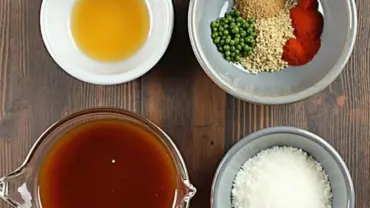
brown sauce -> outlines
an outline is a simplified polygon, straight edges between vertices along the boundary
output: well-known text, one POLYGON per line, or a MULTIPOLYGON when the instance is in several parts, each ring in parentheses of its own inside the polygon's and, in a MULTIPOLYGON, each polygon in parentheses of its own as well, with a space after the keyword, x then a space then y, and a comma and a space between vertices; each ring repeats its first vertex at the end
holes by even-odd
POLYGON ((177 185, 176 170, 170 156, 155 136, 143 128, 131 123, 116 120, 93 121, 76 127, 60 138, 45 158, 38 179, 42 208, 150 208, 171 208, 174 200, 177 185))

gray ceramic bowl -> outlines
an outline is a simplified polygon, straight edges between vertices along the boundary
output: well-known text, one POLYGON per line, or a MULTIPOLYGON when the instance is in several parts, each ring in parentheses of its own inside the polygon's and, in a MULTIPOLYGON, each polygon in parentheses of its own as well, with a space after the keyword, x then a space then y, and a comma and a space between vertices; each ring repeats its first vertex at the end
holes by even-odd
POLYGON ((233 0, 191 0, 188 15, 188 26, 189 34, 193 50, 200 64, 209 77, 221 88, 230 94, 240 99, 254 103, 269 104, 281 104, 295 102, 308 97, 322 90, 332 83, 340 73, 346 64, 353 49, 356 37, 357 29, 357 17, 356 8, 354 0, 326 0, 321 2, 321 10, 324 15, 324 30, 321 38, 322 44, 321 48, 314 60, 305 66, 299 67, 290 67, 280 72, 270 73, 261 73, 257 75, 249 74, 244 70, 236 67, 225 61, 214 45, 210 37, 210 22, 218 18, 227 10, 231 8, 233 4, 233 0))
POLYGON ((230 149, 221 162, 216 172, 212 187, 211 200, 211 208, 232 208, 231 199, 231 193, 233 181, 237 173, 245 162, 262 150, 267 149, 273 146, 290 146, 302 149, 316 159, 324 168, 329 178, 331 184, 333 195, 333 208, 354 208, 355 200, 354 188, 350 174, 345 163, 341 157, 332 146, 318 136, 310 132, 292 127, 272 127, 251 134, 241 140, 230 149))

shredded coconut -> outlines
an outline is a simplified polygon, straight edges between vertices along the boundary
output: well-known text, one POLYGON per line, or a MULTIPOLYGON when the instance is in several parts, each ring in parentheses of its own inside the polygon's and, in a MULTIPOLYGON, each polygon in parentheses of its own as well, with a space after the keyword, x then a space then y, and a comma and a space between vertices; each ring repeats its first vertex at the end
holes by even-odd
POLYGON ((320 164, 305 152, 299 149, 291 147, 273 147, 259 153, 247 161, 238 172, 234 181, 232 192, 232 202, 234 208, 332 208, 332 196, 330 184, 327 176, 321 164, 320 164))

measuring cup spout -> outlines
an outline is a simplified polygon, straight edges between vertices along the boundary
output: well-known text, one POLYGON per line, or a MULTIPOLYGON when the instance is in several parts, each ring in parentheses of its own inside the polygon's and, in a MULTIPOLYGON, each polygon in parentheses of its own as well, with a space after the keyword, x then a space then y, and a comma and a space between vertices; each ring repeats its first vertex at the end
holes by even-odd
POLYGON ((28 191, 26 182, 28 174, 25 170, 19 170, 0 179, 0 198, 4 200, 10 204, 11 205, 18 208, 31 208, 32 206, 32 197, 30 191, 28 191))
POLYGON ((7 189, 6 185, 4 181, 6 179, 3 178, 1 179, 0 180, 0 196, 2 199, 5 195, 6 189, 7 189))
POLYGON ((187 185, 186 183, 187 190, 187 194, 186 196, 188 199, 189 200, 194 197, 197 191, 196 189, 192 184, 188 183, 187 185))
POLYGON ((176 207, 178 208, 188 208, 189 206, 190 200, 193 198, 197 191, 195 187, 187 180, 186 181, 182 181, 183 185, 182 196, 182 201, 181 206, 176 207))

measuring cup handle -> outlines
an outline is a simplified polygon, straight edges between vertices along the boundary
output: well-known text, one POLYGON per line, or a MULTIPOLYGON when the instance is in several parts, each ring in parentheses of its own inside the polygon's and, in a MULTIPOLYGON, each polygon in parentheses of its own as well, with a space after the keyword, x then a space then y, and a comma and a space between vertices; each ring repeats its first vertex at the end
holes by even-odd
POLYGON ((26 181, 28 174, 26 171, 20 170, 18 170, 0 179, 0 197, 11 205, 16 208, 31 208, 32 206, 32 196, 30 192, 28 190, 26 181))

